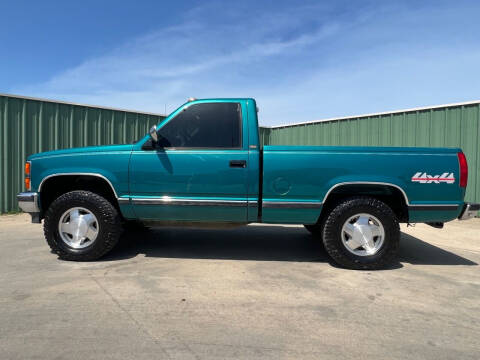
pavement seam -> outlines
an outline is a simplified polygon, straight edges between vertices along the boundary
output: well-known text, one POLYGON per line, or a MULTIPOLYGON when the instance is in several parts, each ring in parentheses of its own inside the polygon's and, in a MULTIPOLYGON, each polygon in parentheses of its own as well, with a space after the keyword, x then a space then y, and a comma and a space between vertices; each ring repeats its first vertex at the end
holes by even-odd
POLYGON ((91 279, 95 282, 98 286, 112 301, 116 305, 141 331, 152 339, 161 349, 168 359, 171 359, 170 355, 169 355, 160 342, 158 338, 157 338, 152 334, 137 320, 132 316, 128 310, 124 308, 116 298, 96 279, 93 275, 89 274, 91 279))

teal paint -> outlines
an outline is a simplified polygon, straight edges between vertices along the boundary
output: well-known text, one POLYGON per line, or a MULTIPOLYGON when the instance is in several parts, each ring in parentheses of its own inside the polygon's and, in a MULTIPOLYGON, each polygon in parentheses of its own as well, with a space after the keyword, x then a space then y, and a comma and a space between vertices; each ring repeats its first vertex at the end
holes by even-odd
MULTIPOLYGON (((250 173, 248 168, 232 168, 227 165, 232 158, 244 160, 258 153, 257 118, 252 110, 255 106, 253 99, 210 99, 184 104, 166 119, 159 119, 159 127, 164 126, 179 112, 191 104, 206 102, 240 102, 244 116, 242 146, 239 150, 177 149, 141 149, 149 135, 133 145, 96 146, 36 154, 29 157, 32 162, 32 191, 38 190, 42 179, 52 174, 84 173, 97 174, 109 180, 118 196, 145 200, 122 203, 121 210, 125 217, 135 215, 143 219, 207 221, 249 221, 249 208, 243 204, 259 197, 259 187, 249 187, 247 177, 252 176, 259 178, 258 168, 250 173), (219 201, 242 202, 240 206, 231 205, 209 206, 143 205, 146 199, 157 199, 165 197, 219 201)), ((458 148, 443 149, 423 147, 407 148, 381 147, 306 146, 264 146, 263 200, 270 205, 263 208, 263 222, 314 223, 320 214, 320 205, 335 186, 346 183, 373 183, 390 184, 403 190, 408 205, 456 205, 456 210, 412 211, 410 221, 445 221, 454 219, 460 214, 464 190, 458 186, 458 148), (434 174, 453 173, 457 181, 453 184, 422 184, 411 181, 412 176, 419 171, 434 174), (283 208, 282 203, 287 204, 290 208, 283 208), (302 207, 291 207, 292 203, 302 207)), ((374 130, 384 125, 376 115, 369 123, 366 134, 368 145, 380 141, 380 131, 374 130)), ((343 125, 337 122, 330 134, 332 141, 340 141, 343 125)), ((101 116, 102 108, 98 113, 99 125, 112 117, 101 116)), ((73 123, 70 119, 67 133, 71 135, 73 123)), ((301 132, 296 128, 295 141, 299 141, 301 132)), ((103 130, 96 134, 101 137, 108 131, 103 130)), ((309 123, 300 128, 310 127, 309 123)))
MULTIPOLYGON (((166 149, 148 150, 142 150, 143 144, 149 139, 148 135, 141 141, 134 145, 130 164, 131 196, 135 198, 142 197, 158 198, 164 196, 217 200, 238 200, 247 202, 249 197, 258 197, 258 164, 252 163, 252 171, 257 166, 257 171, 252 172, 249 165, 250 153, 250 141, 258 145, 258 134, 256 116, 249 112, 249 108, 255 108, 255 103, 253 99, 217 99, 216 102, 235 102, 240 103, 242 110, 242 142, 241 149, 236 150, 208 149, 180 149, 170 150, 166 149), (229 164, 229 160, 247 160, 248 168, 232 168, 229 164), (251 189, 248 181, 250 177, 256 177, 251 189)), ((134 209, 137 216, 144 219, 155 220, 219 221, 227 221, 248 222, 248 206, 187 206, 145 205, 134 205, 134 209)), ((186 107, 195 104, 206 102, 206 100, 197 100, 181 106, 157 126, 160 130, 165 125, 186 107)), ((256 219, 256 208, 254 214, 256 219)))
POLYGON ((477 101, 468 103, 448 105, 362 116, 357 116, 314 122, 306 124, 296 124, 261 129, 261 135, 262 144, 269 145, 292 145, 377 146, 422 147, 440 147, 461 148, 466 155, 469 167, 469 178, 465 201, 480 202, 480 105, 477 101))
MULTIPOLYGON (((455 219, 460 213, 464 190, 458 186, 458 164, 457 153, 460 149, 372 147, 299 146, 264 146, 264 158, 263 201, 310 201, 323 202, 329 190, 338 183, 368 182, 393 184, 403 189, 410 205, 431 204, 446 204, 459 205, 456 211, 417 211, 409 214, 412 222, 428 219, 439 219, 443 221, 455 219), (452 172, 457 180, 454 184, 441 183, 437 184, 423 184, 411 181, 412 176, 418 171, 417 168, 430 174, 441 174, 445 172, 452 172), (280 178, 288 192, 277 188, 280 178)), ((315 223, 320 213, 319 209, 285 209, 263 208, 263 218, 264 222, 315 223)))
POLYGON ((128 166, 133 145, 110 145, 108 146, 95 146, 83 148, 77 148, 53 151, 40 153, 29 156, 27 159, 32 162, 31 171, 31 183, 32 191, 38 191, 41 181, 49 176, 57 174, 80 173, 88 173, 101 175, 106 178, 111 182, 118 197, 129 194, 128 166))

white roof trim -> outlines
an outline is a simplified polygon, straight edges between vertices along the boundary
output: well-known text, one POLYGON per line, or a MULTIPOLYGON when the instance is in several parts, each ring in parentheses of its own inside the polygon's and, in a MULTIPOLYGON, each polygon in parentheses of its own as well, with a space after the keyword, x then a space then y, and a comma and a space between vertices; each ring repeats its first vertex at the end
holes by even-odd
POLYGON ((324 122, 344 120, 351 119, 377 116, 395 114, 401 113, 418 111, 459 106, 468 105, 480 104, 480 100, 473 101, 463 102, 447 104, 431 106, 420 107, 393 111, 388 111, 376 113, 357 115, 333 118, 329 118, 325 119, 294 123, 270 126, 261 126, 268 128, 279 128, 288 127, 318 123, 324 122))
POLYGON ((70 105, 85 107, 100 109, 107 110, 119 111, 123 112, 134 113, 145 115, 149 115, 166 117, 168 115, 155 113, 125 109, 108 107, 93 105, 78 103, 62 101, 42 98, 31 97, 16 95, 12 94, 0 93, 0 96, 10 97, 15 98, 29 100, 46 102, 63 104, 70 105))

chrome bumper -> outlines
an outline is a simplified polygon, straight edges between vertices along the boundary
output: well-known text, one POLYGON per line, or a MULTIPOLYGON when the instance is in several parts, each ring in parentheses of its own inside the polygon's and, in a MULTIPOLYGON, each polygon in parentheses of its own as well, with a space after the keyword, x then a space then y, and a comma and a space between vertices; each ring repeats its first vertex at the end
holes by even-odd
POLYGON ((29 213, 32 217, 32 222, 36 223, 40 223, 40 209, 38 201, 38 193, 34 192, 24 192, 17 194, 17 198, 18 204, 22 211, 29 213))
POLYGON ((475 217, 480 210, 480 203, 465 203, 463 210, 461 214, 458 218, 460 220, 467 220, 472 218, 475 217))

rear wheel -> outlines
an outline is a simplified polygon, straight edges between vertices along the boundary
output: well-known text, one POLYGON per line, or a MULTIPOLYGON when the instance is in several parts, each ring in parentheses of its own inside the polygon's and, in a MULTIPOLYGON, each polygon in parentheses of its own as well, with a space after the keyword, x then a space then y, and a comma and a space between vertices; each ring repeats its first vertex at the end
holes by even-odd
POLYGON ((394 213, 386 204, 373 198, 362 197, 360 198, 352 198, 345 200, 336 206, 326 218, 323 229, 323 241, 327 252, 339 265, 352 269, 377 269, 385 267, 392 262, 398 250, 400 234, 399 225, 394 213))
POLYGON ((111 250, 118 241, 121 231, 120 215, 117 210, 109 201, 97 194, 87 191, 72 191, 58 197, 50 206, 46 213, 44 223, 44 232, 47 242, 51 248, 60 258, 65 260, 82 261, 95 260, 101 257, 111 250))

